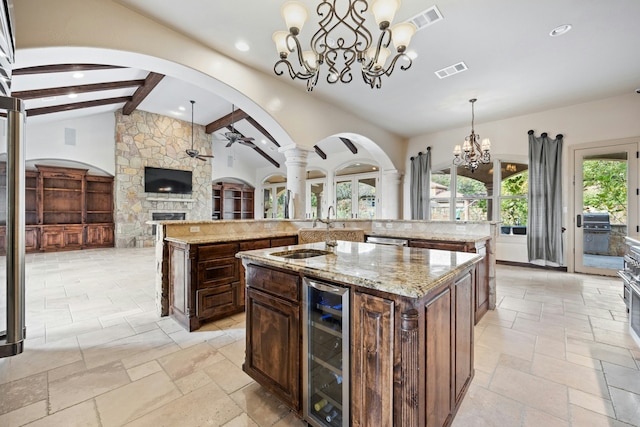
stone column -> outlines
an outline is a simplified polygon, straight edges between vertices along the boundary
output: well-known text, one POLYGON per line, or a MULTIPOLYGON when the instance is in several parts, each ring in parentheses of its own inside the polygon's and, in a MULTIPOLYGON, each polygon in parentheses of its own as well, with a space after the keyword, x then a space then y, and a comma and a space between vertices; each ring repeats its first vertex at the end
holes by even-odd
POLYGON ((289 204, 289 219, 304 219, 306 212, 306 176, 307 158, 308 154, 311 150, 304 147, 299 147, 294 145, 290 145, 279 149, 284 153, 286 159, 285 163, 287 170, 287 180, 286 187, 291 193, 291 200, 289 204))
POLYGON ((386 170, 382 170, 381 177, 381 189, 379 199, 382 200, 381 219, 400 219, 401 207, 402 203, 401 196, 401 188, 403 173, 395 169, 388 169, 386 170))

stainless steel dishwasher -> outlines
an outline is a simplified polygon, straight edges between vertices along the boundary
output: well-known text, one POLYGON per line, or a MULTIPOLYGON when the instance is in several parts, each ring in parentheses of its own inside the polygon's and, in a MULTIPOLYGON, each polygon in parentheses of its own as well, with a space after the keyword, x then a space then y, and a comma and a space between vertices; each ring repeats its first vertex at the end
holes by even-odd
POLYGON ((372 236, 368 236, 366 240, 367 243, 372 243, 384 245, 399 246, 408 246, 409 241, 406 239, 390 238, 386 237, 372 236))

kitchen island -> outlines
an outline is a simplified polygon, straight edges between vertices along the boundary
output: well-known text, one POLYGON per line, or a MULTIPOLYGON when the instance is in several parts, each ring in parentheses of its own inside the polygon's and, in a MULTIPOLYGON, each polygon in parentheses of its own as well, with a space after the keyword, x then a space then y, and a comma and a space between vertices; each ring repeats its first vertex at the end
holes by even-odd
POLYGON ((478 254, 339 241, 332 253, 324 254, 325 244, 320 243, 238 252, 246 271, 247 298, 246 303, 246 359, 242 369, 260 384, 268 389, 306 420, 318 425, 389 426, 445 426, 451 423, 473 376, 474 276, 482 256, 478 254), (315 389, 304 380, 314 376, 304 369, 320 358, 314 353, 321 349, 309 343, 303 332, 315 322, 305 317, 317 304, 309 304, 307 285, 310 281, 318 281, 330 287, 345 289, 347 306, 335 305, 327 313, 339 308, 344 317, 338 324, 348 338, 339 346, 346 349, 348 363, 342 356, 339 365, 324 364, 338 380, 315 389), (325 424, 318 423, 323 405, 332 406, 337 418, 325 424), (324 391, 337 388, 342 382, 341 402, 324 391))

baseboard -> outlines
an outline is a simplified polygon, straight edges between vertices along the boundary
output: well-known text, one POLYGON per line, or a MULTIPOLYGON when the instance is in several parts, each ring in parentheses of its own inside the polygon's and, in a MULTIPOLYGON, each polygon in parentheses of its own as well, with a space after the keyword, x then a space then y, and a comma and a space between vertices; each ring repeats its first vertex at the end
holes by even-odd
POLYGON ((566 266, 555 267, 551 266, 542 266, 534 264, 528 263, 517 262, 496 260, 496 264, 511 266, 538 269, 549 270, 556 271, 567 272, 568 270, 566 266))

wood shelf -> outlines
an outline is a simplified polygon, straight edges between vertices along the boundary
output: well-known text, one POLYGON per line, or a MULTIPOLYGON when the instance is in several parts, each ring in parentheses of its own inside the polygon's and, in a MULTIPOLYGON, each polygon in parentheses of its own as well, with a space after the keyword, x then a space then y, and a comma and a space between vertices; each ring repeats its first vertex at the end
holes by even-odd
POLYGON ((212 219, 254 219, 254 195, 255 189, 251 186, 234 183, 225 183, 223 182, 212 185, 212 200, 213 202, 212 219))

